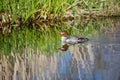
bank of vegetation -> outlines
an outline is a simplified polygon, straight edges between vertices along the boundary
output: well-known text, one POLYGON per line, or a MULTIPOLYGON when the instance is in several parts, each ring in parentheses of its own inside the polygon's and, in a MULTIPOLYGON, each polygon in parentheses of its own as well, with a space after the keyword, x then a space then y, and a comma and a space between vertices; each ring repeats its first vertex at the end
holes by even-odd
POLYGON ((11 32, 11 29, 13 29, 17 27, 19 27, 19 28, 24 25, 24 26, 32 28, 31 27, 31 26, 36 28, 40 28, 41 26, 45 28, 48 27, 61 24, 61 22, 76 19, 87 19, 87 20, 92 18, 93 19, 97 18, 98 17, 116 17, 120 16, 120 1, 118 0, 82 0, 1 0, 0 3, 0 28, 3 32, 1 33, 4 33, 6 29, 8 31, 6 32, 11 32), (6 25, 10 24, 9 25, 9 26, 6 25), (12 27, 10 26, 11 24, 12 26, 12 27))

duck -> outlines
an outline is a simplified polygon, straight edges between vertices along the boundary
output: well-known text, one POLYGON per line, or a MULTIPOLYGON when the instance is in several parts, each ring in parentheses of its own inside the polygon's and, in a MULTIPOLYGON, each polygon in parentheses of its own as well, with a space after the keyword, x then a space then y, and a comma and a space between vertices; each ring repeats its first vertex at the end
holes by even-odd
POLYGON ((84 37, 73 36, 69 36, 68 32, 66 31, 60 31, 59 34, 61 35, 61 39, 62 45, 67 44, 74 44, 83 43, 89 41, 89 39, 84 37))

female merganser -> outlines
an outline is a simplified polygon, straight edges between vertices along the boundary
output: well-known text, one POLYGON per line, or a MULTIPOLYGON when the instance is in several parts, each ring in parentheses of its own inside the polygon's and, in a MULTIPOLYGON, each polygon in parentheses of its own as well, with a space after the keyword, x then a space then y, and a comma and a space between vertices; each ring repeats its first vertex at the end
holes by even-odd
POLYGON ((90 39, 87 38, 74 36, 68 36, 68 35, 67 31, 61 31, 60 34, 62 35, 61 40, 63 45, 66 44, 73 44, 82 43, 88 41, 90 39))

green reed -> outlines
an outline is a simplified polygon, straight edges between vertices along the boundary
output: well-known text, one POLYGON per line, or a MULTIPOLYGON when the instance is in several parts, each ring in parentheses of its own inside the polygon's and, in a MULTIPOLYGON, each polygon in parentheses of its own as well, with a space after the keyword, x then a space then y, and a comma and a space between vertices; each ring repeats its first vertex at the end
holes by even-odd
MULTIPOLYGON (((94 0, 1 0, 0 3, 0 12, 3 12, 1 11, 8 13, 12 15, 12 19, 13 23, 16 19, 16 18, 21 17, 25 23, 28 19, 29 20, 30 17, 35 18, 35 13, 37 13, 37 16, 38 15, 43 18, 44 16, 45 18, 47 13, 47 15, 52 14, 55 16, 58 16, 60 13, 63 17, 66 12, 72 13, 70 14, 76 14, 78 12, 79 14, 78 9, 80 10, 83 9, 89 11, 87 10, 91 11, 95 11, 95 14, 113 15, 120 15, 119 12, 120 14, 120 8, 119 4, 120 6, 120 1, 118 0, 112 0, 114 1, 106 0, 96 0, 98 1, 94 0), (36 12, 40 12, 38 13, 36 12), (70 9, 70 12, 69 11, 70 9)), ((73 15, 75 16, 77 15, 73 15)))
POLYGON ((70 3, 72 3, 70 2, 75 0, 68 1, 70 0, 1 0, 0 3, 1 4, 0 7, 0 11, 2 11, 7 12, 11 14, 13 19, 15 20, 17 17, 21 17, 26 20, 30 18, 28 17, 34 16, 33 14, 38 11, 40 10, 40 14, 37 15, 45 16, 46 13, 53 13, 54 15, 58 15, 58 13, 61 14, 59 13, 64 13, 69 4, 70 3))

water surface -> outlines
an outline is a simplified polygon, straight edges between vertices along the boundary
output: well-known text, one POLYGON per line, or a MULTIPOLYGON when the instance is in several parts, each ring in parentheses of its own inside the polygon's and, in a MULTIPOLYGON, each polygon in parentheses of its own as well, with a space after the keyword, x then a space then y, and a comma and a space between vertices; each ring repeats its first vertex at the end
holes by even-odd
MULTIPOLYGON (((70 45, 67 51, 61 51, 57 50, 58 47, 60 47, 60 36, 59 36, 55 38, 43 39, 47 41, 40 42, 45 44, 44 45, 37 43, 37 41, 32 41, 30 40, 30 43, 25 41, 20 41, 16 42, 15 46, 11 46, 10 45, 11 41, 7 40, 9 41, 6 40, 10 38, 3 38, 4 42, 5 43, 3 49, 1 45, 1 53, 9 52, 12 55, 11 58, 8 58, 3 55, 1 56, 0 65, 0 78, 3 80, 119 80, 120 78, 120 28, 120 19, 110 19, 105 22, 104 20, 100 22, 97 22, 93 21, 92 23, 88 23, 87 26, 94 26, 94 31, 91 27, 88 31, 86 27, 85 29, 86 33, 83 33, 79 34, 77 30, 73 28, 71 34, 76 35, 82 35, 86 36, 90 38, 90 41, 85 43, 73 45, 70 45), (55 45, 54 41, 52 44, 48 41, 51 39, 53 41, 57 40, 55 45), (21 47, 23 48, 16 52, 15 51, 14 49, 19 49, 21 47), (48 51, 46 52, 40 50, 42 50, 41 48, 48 51), (52 51, 54 47, 57 51, 52 51), (96 29, 95 28, 96 26, 101 27, 96 29), (10 46, 10 49, 6 46, 7 45, 10 46), (24 43, 27 45, 22 46, 23 44, 24 43), (10 51, 6 51, 6 50, 8 50, 10 51)), ((20 36, 19 34, 17 38, 18 39, 22 40, 20 36)), ((24 38, 26 39, 32 39, 31 37, 29 38, 24 38)), ((36 40, 40 39, 39 38, 38 39, 36 35, 36 40)), ((33 38, 35 37, 32 34, 33 38)), ((83 25, 77 24, 81 26, 83 25)), ((29 33, 24 33, 26 34, 30 33, 28 32, 29 33)), ((75 26, 78 27, 80 26, 75 26)), ((2 37, 1 40, 2 42, 2 37)))

